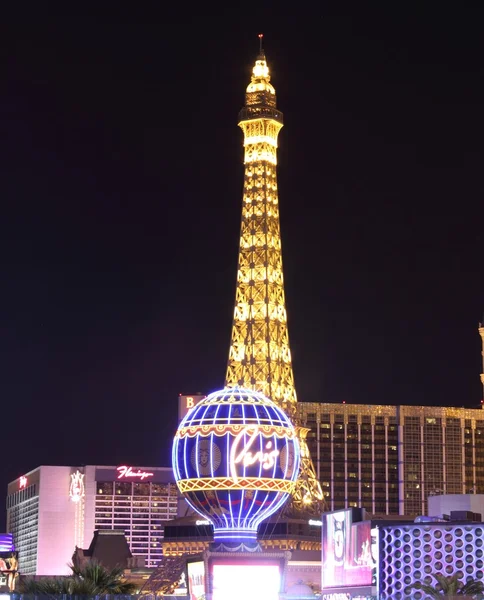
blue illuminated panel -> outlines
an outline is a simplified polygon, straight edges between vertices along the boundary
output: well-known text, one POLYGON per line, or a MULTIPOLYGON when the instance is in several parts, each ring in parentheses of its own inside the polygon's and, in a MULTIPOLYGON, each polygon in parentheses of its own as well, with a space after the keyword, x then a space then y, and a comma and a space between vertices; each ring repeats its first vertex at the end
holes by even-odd
POLYGON ((9 533, 3 533, 5 534, 0 534, 0 552, 11 552, 15 551, 15 548, 13 538, 13 534, 9 533))

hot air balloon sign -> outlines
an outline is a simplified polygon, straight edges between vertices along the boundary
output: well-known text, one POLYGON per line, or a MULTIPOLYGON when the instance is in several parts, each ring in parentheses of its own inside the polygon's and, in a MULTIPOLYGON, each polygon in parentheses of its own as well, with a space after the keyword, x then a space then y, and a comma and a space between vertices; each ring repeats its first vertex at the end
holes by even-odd
POLYGON ((294 427, 282 409, 262 394, 250 390, 234 387, 210 394, 185 416, 178 428, 173 445, 173 466, 179 490, 193 509, 213 524, 215 541, 256 541, 258 525, 282 506, 293 492, 298 474, 300 461, 299 446, 294 427))

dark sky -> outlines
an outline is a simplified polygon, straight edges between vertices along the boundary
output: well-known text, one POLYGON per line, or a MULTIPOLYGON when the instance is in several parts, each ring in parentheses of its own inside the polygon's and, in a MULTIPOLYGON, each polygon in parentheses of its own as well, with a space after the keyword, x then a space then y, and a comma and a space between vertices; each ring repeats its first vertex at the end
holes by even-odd
POLYGON ((484 64, 483 11, 454 4, 452 10, 389 5, 384 11, 325 7, 310 15, 285 14, 278 4, 270 10, 239 9, 236 16, 197 17, 186 8, 173 18, 145 3, 143 13, 69 17, 38 15, 2 25, 0 112, 0 209, 0 396, 3 450, 0 486, 40 464, 100 464, 167 465, 175 425, 177 393, 210 392, 222 386, 228 352, 234 297, 243 172, 242 134, 236 123, 257 51, 259 30, 265 33, 265 48, 285 125, 280 135, 279 190, 289 328, 299 400, 305 401, 478 406, 481 398, 479 321, 484 309, 483 247, 484 193, 484 64))

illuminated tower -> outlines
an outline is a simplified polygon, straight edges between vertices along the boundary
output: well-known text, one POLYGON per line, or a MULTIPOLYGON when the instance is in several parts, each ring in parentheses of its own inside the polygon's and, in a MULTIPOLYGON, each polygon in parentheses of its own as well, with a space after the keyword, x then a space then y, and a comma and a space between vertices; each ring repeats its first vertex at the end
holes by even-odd
MULTIPOLYGON (((283 115, 276 107, 276 92, 270 81, 269 71, 261 42, 260 53, 253 68, 251 81, 246 90, 246 102, 239 114, 239 125, 244 132, 245 169, 242 216, 234 316, 226 380, 226 386, 239 386, 259 391, 282 407, 290 417, 294 419, 297 399, 294 381, 288 335, 283 278, 280 228, 276 171, 278 134, 283 125, 283 115)), ((298 428, 301 445, 301 467, 298 485, 292 504, 296 510, 320 510, 323 497, 305 440, 308 429, 298 428)))
POLYGON ((483 323, 479 323, 479 328, 478 330, 481 337, 482 343, 482 352, 481 352, 483 359, 482 357, 483 367, 483 371, 480 375, 481 382, 483 386, 483 394, 481 399, 481 403, 483 410, 484 408, 484 325, 483 323))

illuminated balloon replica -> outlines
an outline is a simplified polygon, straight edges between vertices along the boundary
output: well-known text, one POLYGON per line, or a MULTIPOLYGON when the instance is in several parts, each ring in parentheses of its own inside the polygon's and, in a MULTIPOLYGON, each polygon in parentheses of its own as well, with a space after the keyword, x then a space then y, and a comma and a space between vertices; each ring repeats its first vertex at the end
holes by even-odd
POLYGON ((194 510, 212 523, 214 527, 214 539, 215 543, 255 542, 257 538, 257 528, 261 522, 279 509, 293 492, 298 474, 300 461, 298 440, 293 426, 283 410, 262 394, 250 390, 234 387, 210 394, 190 411, 180 423, 173 444, 173 466, 179 490, 194 510))

